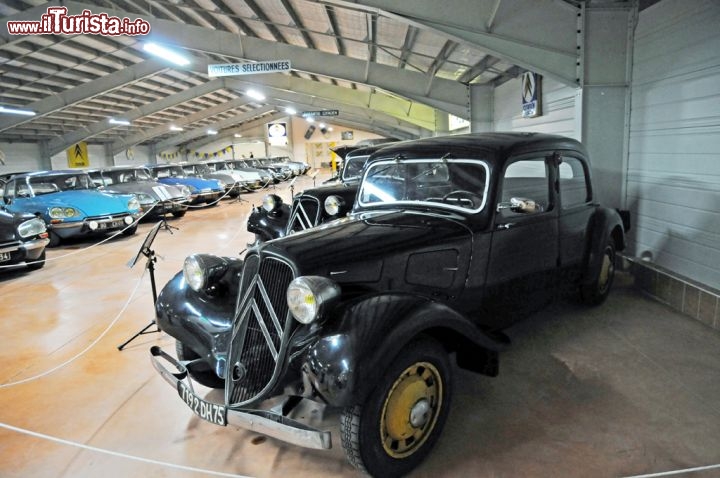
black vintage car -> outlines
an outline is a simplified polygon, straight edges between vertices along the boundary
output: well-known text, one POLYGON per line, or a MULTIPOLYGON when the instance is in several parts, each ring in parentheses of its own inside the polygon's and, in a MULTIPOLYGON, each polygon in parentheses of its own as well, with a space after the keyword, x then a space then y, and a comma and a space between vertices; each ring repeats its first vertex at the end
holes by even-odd
POLYGON ((291 206, 284 204, 281 198, 274 194, 269 194, 264 197, 262 206, 256 207, 251 213, 248 219, 247 230, 254 233, 257 241, 266 241, 304 230, 346 215, 351 209, 355 200, 362 170, 369 156, 387 144, 358 148, 350 152, 345 156, 342 170, 337 179, 330 184, 321 187, 305 190, 295 196, 291 206))
POLYGON ((430 451, 441 432, 450 407, 452 386, 450 356, 463 368, 491 376, 498 374, 498 354, 509 342, 501 331, 520 317, 550 301, 561 290, 574 290, 590 305, 605 300, 613 280, 616 251, 625 247, 625 225, 617 211, 599 206, 594 200, 586 149, 577 141, 559 136, 527 133, 486 133, 423 139, 395 144, 380 150, 367 162, 351 216, 251 247, 243 260, 197 253, 187 258, 183 270, 165 286, 156 304, 156 319, 161 329, 177 339, 177 360, 156 346, 151 350, 154 366, 198 416, 219 425, 237 425, 305 447, 330 448, 330 432, 315 429, 291 417, 291 409, 304 398, 341 409, 341 442, 350 463, 374 476, 399 476, 413 469, 430 451), (225 390, 225 403, 208 403, 192 387, 192 380, 225 390), (285 397, 282 408, 262 408, 270 397, 285 397))
POLYGON ((19 265, 25 263, 28 269, 34 270, 42 268, 45 263, 45 249, 49 242, 45 222, 31 214, 10 213, 0 208, 0 272, 10 269, 12 265, 19 265))

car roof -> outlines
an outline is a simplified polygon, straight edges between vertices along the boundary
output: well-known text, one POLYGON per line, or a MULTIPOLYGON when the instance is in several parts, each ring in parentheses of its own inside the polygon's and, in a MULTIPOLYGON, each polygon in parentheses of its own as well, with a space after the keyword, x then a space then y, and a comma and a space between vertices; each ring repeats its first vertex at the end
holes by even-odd
POLYGON ((87 174, 86 170, 77 169, 73 170, 57 170, 37 171, 25 173, 18 174, 14 175, 11 179, 21 179, 30 177, 45 176, 58 176, 70 174, 87 174))
POLYGON ((564 136, 541 133, 518 132, 506 133, 477 133, 443 136, 398 142, 384 147, 369 159, 374 160, 400 154, 407 154, 417 157, 440 157, 446 154, 450 153, 456 156, 483 156, 490 161, 500 161, 512 155, 516 155, 541 149, 578 151, 587 159, 587 152, 584 146, 576 140, 564 136))

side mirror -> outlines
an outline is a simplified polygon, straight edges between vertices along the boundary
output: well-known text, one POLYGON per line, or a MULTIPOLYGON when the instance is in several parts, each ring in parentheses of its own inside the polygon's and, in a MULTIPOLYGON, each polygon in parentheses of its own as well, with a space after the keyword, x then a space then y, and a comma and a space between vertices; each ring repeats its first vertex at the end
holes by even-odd
POLYGON ((502 202, 498 204, 497 209, 498 212, 505 209, 508 209, 513 212, 518 213, 526 214, 540 212, 543 210, 542 206, 533 199, 516 197, 512 197, 509 202, 502 202))

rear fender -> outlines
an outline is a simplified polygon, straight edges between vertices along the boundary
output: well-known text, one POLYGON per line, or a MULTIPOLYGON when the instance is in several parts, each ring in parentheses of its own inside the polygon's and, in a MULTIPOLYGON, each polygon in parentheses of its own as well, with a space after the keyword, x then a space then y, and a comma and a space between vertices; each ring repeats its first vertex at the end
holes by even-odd
POLYGON ((497 374, 497 354, 505 345, 484 334, 468 319, 446 305, 407 294, 377 294, 355 302, 338 312, 339 318, 335 327, 325 327, 323 336, 308 349, 302 368, 304 378, 324 400, 334 406, 345 406, 355 403, 361 403, 373 389, 390 363, 410 341, 421 335, 430 336, 439 341, 449 352, 458 351, 458 363, 462 366, 490 376, 497 374))
POLYGON ((277 212, 272 214, 269 213, 261 207, 253 209, 248 220, 247 227, 247 231, 257 234, 262 241, 267 241, 285 236, 286 229, 290 214, 290 208, 287 204, 282 204, 277 212))
POLYGON ((591 232, 589 241, 585 271, 582 281, 585 284, 591 283, 598 274, 602 264, 606 241, 610 237, 614 240, 616 251, 622 251, 625 247, 625 231, 622 219, 618 211, 609 208, 599 207, 593 215, 590 221, 591 232))

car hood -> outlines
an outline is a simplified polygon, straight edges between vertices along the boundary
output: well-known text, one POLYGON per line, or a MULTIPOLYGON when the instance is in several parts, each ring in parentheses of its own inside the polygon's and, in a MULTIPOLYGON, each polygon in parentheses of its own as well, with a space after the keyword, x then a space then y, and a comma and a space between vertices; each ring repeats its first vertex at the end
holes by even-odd
POLYGON ((80 210, 88 216, 115 214, 128 211, 128 202, 134 197, 131 195, 120 195, 107 193, 94 190, 77 190, 75 191, 63 191, 35 197, 35 203, 40 204, 46 207, 73 207, 80 210))
POLYGON ((158 181, 164 184, 182 184, 193 187, 200 190, 206 189, 217 190, 218 186, 216 180, 209 180, 198 178, 184 177, 186 178, 162 178, 158 181))
MULTIPOLYGON (((470 231, 460 215, 427 213, 422 211, 395 210, 384 212, 366 212, 329 222, 320 226, 265 243, 261 250, 288 258, 295 263, 301 275, 332 275, 334 269, 345 270, 352 264, 366 264, 359 268, 378 278, 384 262, 391 261, 401 263, 412 253, 430 248, 436 248, 440 243, 448 248, 466 248, 471 238, 470 231)), ((338 279, 350 280, 354 275, 349 274, 338 279)))
POLYGON ((163 200, 167 198, 182 198, 183 196, 177 187, 153 181, 140 181, 138 182, 120 183, 107 186, 104 191, 110 193, 133 194, 146 194, 151 196, 156 200, 163 200))

